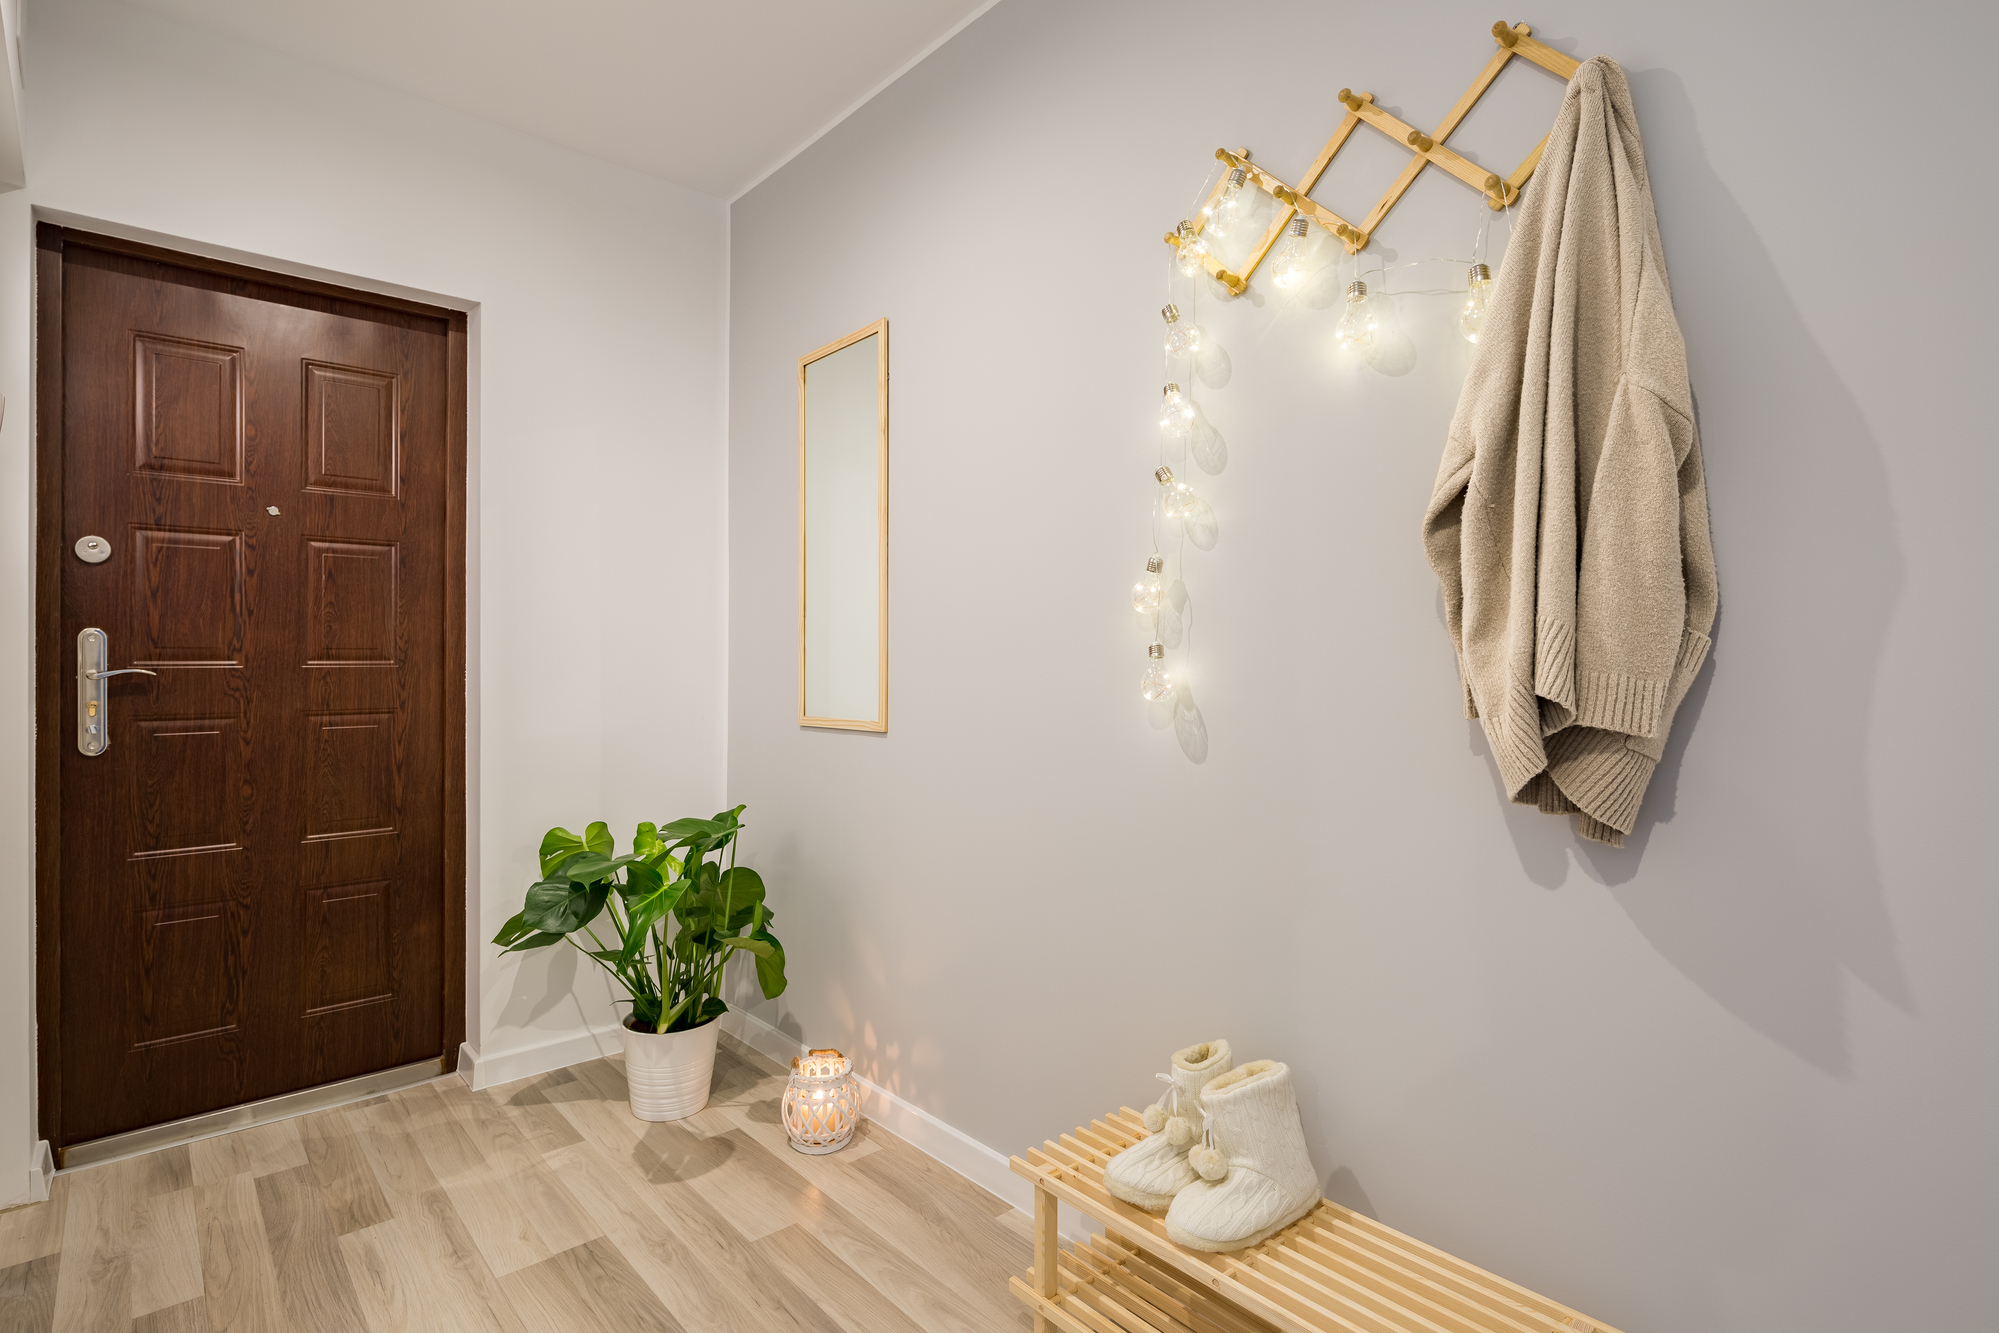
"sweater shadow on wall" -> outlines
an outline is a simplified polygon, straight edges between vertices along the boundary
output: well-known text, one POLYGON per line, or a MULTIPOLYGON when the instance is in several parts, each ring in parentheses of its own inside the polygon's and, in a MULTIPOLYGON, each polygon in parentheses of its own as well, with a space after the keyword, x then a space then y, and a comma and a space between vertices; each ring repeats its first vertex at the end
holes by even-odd
MULTIPOLYGON (((1629 74, 1640 116, 1697 403, 1721 591, 1713 651, 1689 691, 1626 847, 1580 845, 1568 824, 1500 799, 1524 873, 1551 890, 1566 882, 1572 864, 1611 893, 1656 953, 1731 1013, 1827 1073, 1851 1076, 1844 989, 1850 976, 1910 1015, 1917 1011, 1887 908, 1873 826, 1869 724, 1878 703, 1880 662, 1907 577, 1885 458, 1858 402, 1789 294, 1785 274, 1706 157, 1693 106, 1677 73, 1654 69, 1629 74), (1679 821, 1682 835, 1652 843, 1657 829, 1679 821)), ((1469 722, 1475 752, 1491 755, 1479 723, 1469 722)))

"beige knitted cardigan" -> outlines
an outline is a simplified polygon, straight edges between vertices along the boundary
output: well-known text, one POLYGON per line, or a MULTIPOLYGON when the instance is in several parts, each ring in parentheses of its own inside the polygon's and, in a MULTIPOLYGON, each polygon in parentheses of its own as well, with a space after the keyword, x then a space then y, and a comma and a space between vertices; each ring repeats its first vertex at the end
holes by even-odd
POLYGON ((1470 717, 1481 718, 1510 797, 1550 813, 1577 812, 1582 836, 1618 846, 1632 827, 1680 701, 1705 657, 1718 597, 1701 460, 1682 338, 1673 309, 1637 122, 1624 72, 1609 58, 1595 57, 1574 74, 1513 231, 1423 524, 1427 554, 1441 584, 1470 717))

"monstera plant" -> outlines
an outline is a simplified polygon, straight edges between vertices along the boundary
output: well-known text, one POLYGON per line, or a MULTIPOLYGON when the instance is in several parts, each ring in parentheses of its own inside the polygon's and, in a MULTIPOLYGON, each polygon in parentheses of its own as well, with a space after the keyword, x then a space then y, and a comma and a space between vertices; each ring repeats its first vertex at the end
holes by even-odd
POLYGON ((769 929, 772 918, 763 881, 755 870, 734 863, 744 805, 707 819, 683 818, 661 827, 649 822, 638 824, 630 851, 620 856, 605 822, 591 823, 580 837, 561 827, 550 829, 540 845, 540 880, 528 888, 524 906, 493 938, 509 954, 568 942, 602 967, 632 998, 627 1030, 643 1034, 683 1032, 706 1025, 728 1009, 720 993, 725 965, 736 953, 752 954, 762 995, 775 999, 787 986, 784 949, 769 929))

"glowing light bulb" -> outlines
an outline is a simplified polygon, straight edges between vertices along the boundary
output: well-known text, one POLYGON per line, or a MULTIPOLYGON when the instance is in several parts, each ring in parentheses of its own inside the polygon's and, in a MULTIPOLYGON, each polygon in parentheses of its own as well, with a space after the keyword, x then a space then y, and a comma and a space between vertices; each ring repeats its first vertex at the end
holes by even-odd
POLYGON ((1171 691, 1170 677, 1164 666, 1164 645, 1155 641, 1147 648, 1148 666, 1141 680, 1141 692, 1147 701, 1157 701, 1166 697, 1171 691))
POLYGON ((1487 312, 1492 282, 1490 268, 1481 262, 1470 266, 1468 298, 1459 318, 1460 331, 1468 342, 1475 344, 1479 342, 1487 312))
POLYGON ((1336 342, 1343 351, 1364 348, 1371 344, 1376 327, 1376 320, 1368 298, 1366 283, 1359 281, 1349 283, 1347 294, 1347 308, 1335 331, 1336 342))
POLYGON ((1235 167, 1230 172, 1221 196, 1211 208, 1208 222, 1205 228, 1206 233, 1215 237, 1226 236, 1245 217, 1249 201, 1245 189, 1247 173, 1244 167, 1235 167))
POLYGON ((1306 260, 1307 218, 1299 214, 1291 220, 1273 258, 1272 279, 1274 285, 1282 289, 1289 289, 1302 282, 1307 275, 1306 260))
POLYGON ((1195 406, 1182 393, 1176 382, 1165 385, 1159 424, 1167 440, 1175 442, 1185 440, 1191 433, 1197 412, 1195 406))
POLYGON ((1176 479, 1170 467, 1160 466, 1154 474, 1162 489, 1162 513, 1169 519, 1183 518, 1193 511, 1199 503, 1198 497, 1186 483, 1176 479))
POLYGON ((1207 241, 1202 235, 1195 232, 1191 222, 1183 220, 1175 231, 1178 239, 1178 267, 1183 275, 1192 276, 1200 272, 1204 266, 1204 260, 1208 252, 1207 241))
POLYGON ((1163 559, 1155 554, 1147 559, 1144 575, 1133 585, 1132 598, 1134 609, 1141 614, 1156 614, 1160 608, 1163 590, 1160 574, 1163 569, 1163 559))
POLYGON ((1169 303, 1161 311, 1166 326, 1164 347, 1168 356, 1198 355, 1202 349, 1204 331, 1198 326, 1186 323, 1182 319, 1176 305, 1169 303))

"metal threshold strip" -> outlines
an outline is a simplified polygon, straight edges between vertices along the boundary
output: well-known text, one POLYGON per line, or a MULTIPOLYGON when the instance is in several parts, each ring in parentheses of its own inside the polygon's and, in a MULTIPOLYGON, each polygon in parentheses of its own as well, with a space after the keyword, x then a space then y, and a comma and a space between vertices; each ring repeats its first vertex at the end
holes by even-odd
POLYGON ((260 1100, 68 1146, 59 1155, 62 1171, 110 1161, 365 1099, 436 1078, 443 1074, 443 1059, 432 1058, 260 1100))

